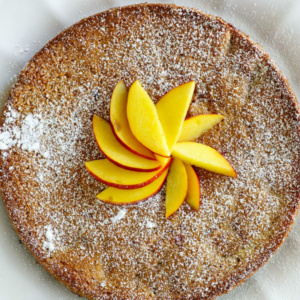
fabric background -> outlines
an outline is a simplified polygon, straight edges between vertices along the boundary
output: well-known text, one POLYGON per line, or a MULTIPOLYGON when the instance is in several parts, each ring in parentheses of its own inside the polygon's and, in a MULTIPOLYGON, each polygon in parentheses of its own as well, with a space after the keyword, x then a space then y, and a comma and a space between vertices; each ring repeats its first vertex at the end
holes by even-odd
MULTIPOLYGON (((19 73, 26 63, 46 42, 54 37, 64 29, 83 18, 112 7, 140 3, 140 1, 124 0, 115 1, 110 0, 0 0, 0 102, 2 107, 6 99, 8 92, 19 73)), ((249 35, 255 41, 262 45, 290 81, 291 85, 300 101, 300 0, 258 0, 257 2, 249 0, 192 0, 158 1, 153 0, 149 2, 174 3, 179 5, 195 7, 208 13, 221 17, 249 35)), ((13 229, 2 202, 0 202, 0 299, 13 300, 57 299, 64 300, 74 300, 78 298, 49 275, 35 260, 22 244, 13 229)), ((300 218, 298 218, 289 236, 283 245, 267 264, 245 283, 227 295, 222 296, 218 300, 300 300, 300 218)))

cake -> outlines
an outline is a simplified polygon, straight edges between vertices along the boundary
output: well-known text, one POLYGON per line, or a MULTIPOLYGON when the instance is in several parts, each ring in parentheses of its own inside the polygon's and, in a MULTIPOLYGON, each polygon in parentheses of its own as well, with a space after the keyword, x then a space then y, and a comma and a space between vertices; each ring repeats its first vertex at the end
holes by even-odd
POLYGON ((219 18, 210 16, 196 10, 169 5, 143 4, 113 9, 85 19, 74 25, 49 42, 24 68, 10 93, 2 114, 0 135, 1 163, 1 192, 10 218, 22 241, 45 269, 74 292, 90 299, 211 299, 229 291, 245 280, 267 261, 283 242, 293 223, 299 208, 299 147, 299 113, 296 99, 286 80, 269 56, 247 36, 219 18), (107 186, 91 177, 83 163, 103 157, 92 134, 92 117, 95 113, 108 121, 110 100, 114 88, 122 79, 128 87, 137 79, 141 82, 155 103, 173 87, 193 80, 196 84, 193 100, 187 116, 212 113, 226 116, 222 122, 197 140, 219 151, 232 165, 237 173, 237 178, 230 178, 196 168, 201 184, 201 205, 197 213, 185 203, 171 218, 165 219, 165 188, 143 203, 123 207, 106 204, 96 200, 95 195, 107 186))

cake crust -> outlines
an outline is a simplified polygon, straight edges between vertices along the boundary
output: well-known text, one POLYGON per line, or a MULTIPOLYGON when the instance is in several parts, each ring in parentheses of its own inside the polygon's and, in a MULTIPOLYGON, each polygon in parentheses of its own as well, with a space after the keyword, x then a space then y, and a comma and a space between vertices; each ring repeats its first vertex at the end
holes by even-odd
POLYGON ((22 71, 8 98, 1 119, 1 168, 0 172, 2 196, 10 218, 22 241, 41 264, 55 277, 77 294, 93 299, 210 299, 227 292, 244 281, 268 260, 285 239, 299 210, 299 150, 300 146, 299 123, 299 111, 296 99, 287 81, 267 54, 247 36, 219 18, 210 16, 196 10, 171 5, 153 4, 140 4, 110 10, 87 18, 70 27, 51 41, 35 55, 22 71), (92 178, 84 168, 84 162, 102 157, 92 134, 91 117, 94 112, 108 120, 110 99, 114 86, 122 79, 128 87, 136 78, 140 80, 155 103, 170 89, 190 80, 196 80, 196 91, 188 115, 216 113, 226 116, 223 122, 198 140, 218 150, 232 163, 239 176, 235 180, 197 168, 201 184, 202 202, 199 212, 192 211, 186 204, 167 221, 164 217, 164 190, 144 203, 121 208, 97 202, 95 195, 106 186, 92 178))

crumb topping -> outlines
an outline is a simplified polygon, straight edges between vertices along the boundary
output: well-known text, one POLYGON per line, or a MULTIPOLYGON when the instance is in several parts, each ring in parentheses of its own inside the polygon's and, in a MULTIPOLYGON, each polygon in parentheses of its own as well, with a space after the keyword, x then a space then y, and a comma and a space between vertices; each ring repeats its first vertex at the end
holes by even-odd
POLYGON ((30 250, 47 269, 75 291, 94 299, 210 299, 227 291, 245 279, 267 260, 281 243, 294 219, 299 203, 300 180, 299 157, 300 150, 299 117, 295 98, 284 79, 267 55, 244 35, 220 19, 190 9, 168 6, 146 4, 111 10, 91 17, 69 28, 43 48, 25 67, 13 89, 4 109, 0 131, 0 174, 3 197, 12 221, 21 237, 30 250), (84 162, 103 157, 93 137, 91 116, 95 113, 109 121, 110 98, 114 87, 121 79, 128 87, 138 78, 155 103, 172 88, 192 80, 196 82, 195 94, 189 110, 189 116, 212 113, 224 115, 225 119, 197 141, 214 148, 227 158, 239 175, 234 179, 196 168, 200 179, 202 203, 198 213, 185 204, 169 220, 164 217, 165 187, 148 201, 122 208, 102 203, 95 198, 96 191, 104 189, 105 185, 94 179, 85 169, 84 162))

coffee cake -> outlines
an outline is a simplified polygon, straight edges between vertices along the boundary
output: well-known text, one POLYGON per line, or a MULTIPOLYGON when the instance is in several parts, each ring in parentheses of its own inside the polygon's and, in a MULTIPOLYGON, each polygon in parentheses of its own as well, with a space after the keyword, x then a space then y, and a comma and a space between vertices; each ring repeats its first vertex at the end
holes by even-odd
POLYGON ((211 299, 230 290, 245 280, 268 260, 287 236, 299 208, 299 114, 296 99, 286 80, 268 55, 247 36, 219 18, 195 10, 170 5, 143 4, 113 9, 80 21, 56 37, 34 56, 21 73, 9 96, 2 114, 0 136, 1 184, 2 196, 11 220, 21 239, 38 261, 55 277, 76 293, 91 299, 211 299), (155 103, 172 88, 192 80, 196 82, 195 94, 188 115, 214 113, 225 115, 223 122, 197 140, 216 149, 230 161, 239 176, 234 179, 197 168, 202 190, 200 212, 193 211, 185 203, 169 220, 164 217, 164 188, 155 196, 142 203, 122 208, 97 201, 94 195, 106 186, 90 176, 84 166, 84 162, 103 157, 92 135, 91 117, 95 113, 109 121, 110 98, 114 87, 121 79, 128 87, 138 78, 155 103))

